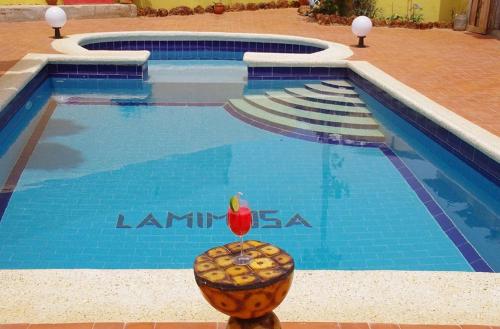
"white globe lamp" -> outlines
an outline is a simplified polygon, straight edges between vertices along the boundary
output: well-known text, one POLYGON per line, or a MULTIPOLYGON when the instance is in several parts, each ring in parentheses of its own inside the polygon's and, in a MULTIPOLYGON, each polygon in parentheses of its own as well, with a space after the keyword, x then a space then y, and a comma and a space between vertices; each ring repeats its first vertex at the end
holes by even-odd
POLYGON ((67 17, 65 11, 59 7, 55 6, 50 6, 47 10, 45 14, 45 19, 48 24, 53 28, 55 32, 54 37, 56 39, 60 39, 61 37, 60 30, 65 24, 67 20, 67 17))
POLYGON ((351 26, 353 34, 355 34, 358 38, 359 39, 358 43, 358 47, 363 48, 361 47, 365 47, 364 43, 364 39, 369 32, 371 31, 372 27, 372 22, 369 17, 363 16, 358 16, 358 17, 354 19, 351 26))

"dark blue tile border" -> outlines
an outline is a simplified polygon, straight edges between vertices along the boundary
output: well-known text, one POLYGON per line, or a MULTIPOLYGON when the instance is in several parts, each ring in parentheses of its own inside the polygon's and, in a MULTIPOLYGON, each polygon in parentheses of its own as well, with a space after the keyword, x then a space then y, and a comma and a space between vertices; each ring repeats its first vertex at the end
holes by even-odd
POLYGON ((11 191, 0 191, 0 222, 6 209, 13 192, 11 191))
POLYGON ((404 119, 455 155, 471 166, 487 178, 497 185, 500 185, 500 164, 444 128, 404 104, 351 70, 347 70, 348 79, 365 91, 381 103, 404 119))
POLYGON ((458 229, 453 222, 421 184, 411 171, 397 155, 386 145, 379 146, 379 148, 399 172, 413 190, 441 228, 458 249, 474 270, 478 272, 494 272, 493 270, 479 254, 471 244, 467 240, 458 229))
POLYGON ((332 67, 248 67, 248 80, 310 80, 333 79, 346 79, 348 74, 346 68, 332 67))
POLYGON ((89 50, 147 50, 151 52, 151 60, 161 59, 165 60, 172 59, 193 59, 232 60, 241 60, 245 52, 297 53, 309 54, 323 50, 323 48, 307 45, 303 45, 287 43, 280 43, 249 41, 215 40, 150 40, 146 41, 120 41, 91 43, 81 46, 89 50))
POLYGON ((85 79, 138 79, 143 80, 147 79, 148 69, 148 65, 147 62, 141 65, 125 65, 103 64, 48 64, 48 75, 51 77, 85 79))

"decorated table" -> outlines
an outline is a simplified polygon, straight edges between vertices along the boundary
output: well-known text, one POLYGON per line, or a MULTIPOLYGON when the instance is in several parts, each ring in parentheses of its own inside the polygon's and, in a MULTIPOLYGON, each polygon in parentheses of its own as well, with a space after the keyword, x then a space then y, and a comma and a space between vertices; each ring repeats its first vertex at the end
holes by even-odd
POLYGON ((231 243, 213 248, 196 257, 194 265, 194 273, 196 281, 205 299, 216 309, 230 316, 227 328, 248 328, 262 326, 269 328, 280 328, 279 321, 272 311, 283 301, 291 286, 294 268, 294 259, 283 250, 273 244, 252 240, 243 241, 242 249, 245 255, 250 257, 249 263, 245 265, 236 265, 233 259, 239 255, 241 250, 239 242, 231 243))

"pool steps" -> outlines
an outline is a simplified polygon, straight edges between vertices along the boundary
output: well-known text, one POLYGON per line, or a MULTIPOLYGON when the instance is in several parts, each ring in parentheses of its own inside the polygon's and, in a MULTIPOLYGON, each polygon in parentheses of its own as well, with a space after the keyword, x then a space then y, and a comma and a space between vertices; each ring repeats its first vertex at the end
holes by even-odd
POLYGON ((305 88, 311 91, 322 94, 329 95, 348 97, 358 97, 358 96, 357 92, 351 89, 342 88, 329 86, 330 85, 318 84, 307 84, 306 83, 305 88))
POLYGON ((379 125, 370 112, 363 101, 358 97, 353 88, 347 81, 331 81, 325 81, 320 84, 307 84, 302 88, 287 88, 283 91, 270 91, 263 95, 247 95, 242 98, 230 99, 227 105, 233 110, 250 121, 255 121, 268 126, 273 126, 286 131, 305 135, 315 133, 321 136, 338 136, 343 139, 372 142, 385 142, 385 137, 379 129, 379 125), (341 94, 345 91, 350 91, 348 98, 341 94))
POLYGON ((373 118, 369 117, 352 117, 344 115, 332 114, 296 109, 296 108, 278 103, 265 96, 257 96, 245 96, 244 98, 248 103, 265 111, 291 118, 296 120, 323 125, 347 127, 354 128, 362 128, 375 129, 379 126, 373 118))
POLYGON ((323 113, 329 113, 342 115, 357 116, 371 116, 371 112, 365 107, 338 105, 326 103, 321 103, 307 100, 307 99, 294 96, 289 94, 285 92, 275 91, 271 91, 266 93, 269 98, 276 102, 296 108, 309 111, 315 111, 323 113))
POLYGON ((288 94, 309 100, 324 103, 351 106, 366 106, 362 100, 356 97, 347 97, 339 95, 327 95, 323 94, 304 88, 286 88, 284 89, 288 94))
POLYGON ((348 89, 354 91, 354 86, 350 83, 348 81, 342 80, 327 80, 325 81, 321 81, 321 84, 327 86, 329 86, 335 88, 339 88, 348 89))

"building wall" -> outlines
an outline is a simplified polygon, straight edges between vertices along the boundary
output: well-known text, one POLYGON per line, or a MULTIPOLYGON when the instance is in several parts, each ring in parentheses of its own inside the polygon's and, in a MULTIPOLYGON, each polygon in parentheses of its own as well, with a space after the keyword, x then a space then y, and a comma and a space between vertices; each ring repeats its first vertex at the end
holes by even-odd
POLYGON ((44 0, 0 0, 0 5, 21 5, 40 4, 46 4, 46 1, 44 0))
POLYGON ((467 13, 468 9, 468 0, 441 0, 440 15, 440 21, 451 21, 453 18, 452 13, 458 14, 463 13, 467 13))
MULTIPOLYGON (((467 10, 467 6, 468 0, 377 0, 377 6, 380 10, 379 15, 386 18, 391 16, 392 14, 404 17, 411 14, 412 5, 416 3, 422 7, 422 10, 417 10, 417 13, 422 13, 424 21, 451 21, 453 8, 457 12, 461 10, 467 10)), ((134 3, 140 7, 144 7, 163 8, 170 9, 174 7, 184 5, 192 8, 198 5, 205 7, 209 5, 213 4, 214 0, 134 0, 134 3)), ((46 4, 45 0, 0 0, 0 5, 21 4, 46 4)), ((265 0, 221 0, 225 5, 238 2, 243 3, 253 2, 257 3, 267 1, 265 0)), ((59 0, 59 3, 62 4, 63 0, 59 0)))
POLYGON ((411 15, 411 9, 414 4, 418 4, 422 9, 415 12, 423 14, 424 21, 452 21, 452 9, 456 12, 467 10, 468 0, 377 0, 377 6, 380 8, 382 17, 389 17, 393 14, 398 15, 403 17, 411 15))
MULTIPOLYGON (((170 9, 179 6, 187 6, 193 8, 199 5, 203 7, 207 7, 209 5, 213 5, 213 3, 217 1, 214 0, 133 0, 135 4, 139 7, 143 7, 162 8, 170 9)), ((221 2, 226 5, 234 3, 242 3, 244 4, 252 2, 255 3, 266 2, 266 0, 216 0, 221 2)))

